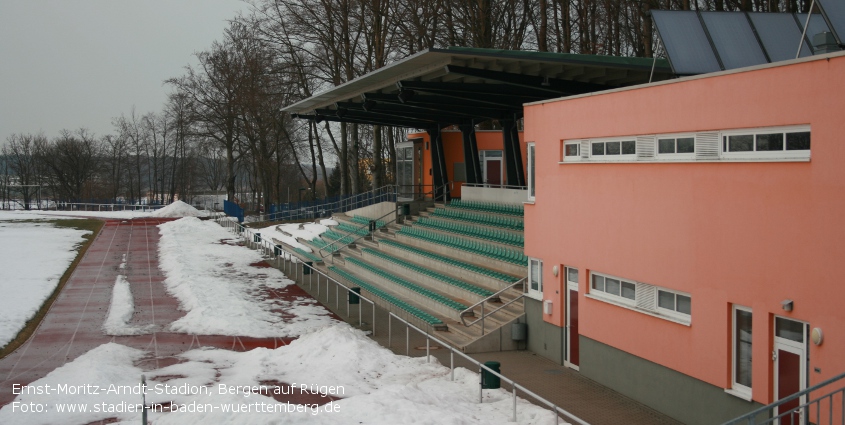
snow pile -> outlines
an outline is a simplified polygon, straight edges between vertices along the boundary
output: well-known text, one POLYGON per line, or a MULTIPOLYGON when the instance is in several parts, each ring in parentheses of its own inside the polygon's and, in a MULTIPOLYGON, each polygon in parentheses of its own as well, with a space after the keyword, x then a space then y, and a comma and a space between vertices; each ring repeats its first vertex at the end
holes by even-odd
POLYGON ((294 223, 279 225, 275 225, 264 228, 258 229, 264 239, 271 240, 275 239, 280 242, 287 244, 295 248, 299 248, 307 252, 314 252, 311 248, 298 242, 297 238, 304 240, 309 241, 317 237, 324 232, 329 229, 325 222, 332 222, 338 224, 332 220, 322 220, 320 224, 316 223, 306 223, 302 225, 302 230, 299 223, 294 223))
POLYGON ((157 210, 150 215, 154 217, 170 218, 191 217, 199 217, 203 215, 201 212, 192 206, 182 201, 178 200, 169 205, 157 210))
MULTIPOLYGON (((141 372, 148 377, 147 403, 173 403, 176 407, 199 403, 212 405, 210 412, 149 412, 150 423, 187 425, 218 424, 296 424, 305 422, 319 424, 368 424, 375 425, 405 423, 434 424, 510 424, 513 406, 511 394, 503 389, 484 391, 484 403, 478 403, 479 375, 463 368, 455 369, 455 380, 451 382, 449 369, 436 363, 426 363, 425 357, 413 358, 395 355, 346 324, 339 324, 308 334, 286 346, 275 349, 258 348, 248 352, 235 352, 219 349, 196 349, 178 356, 183 362, 144 373, 133 366, 145 353, 112 343, 98 347, 32 384, 54 386, 72 382, 78 385, 92 383, 108 389, 109 384, 136 385, 141 372), (243 391, 244 386, 259 386, 269 381, 295 385, 295 396, 303 386, 339 397, 337 401, 321 400, 326 405, 304 404, 299 412, 292 412, 283 395, 278 402, 265 392, 243 391), (264 412, 223 413, 223 405, 262 406, 264 412), (198 391, 177 391, 173 394, 155 393, 164 384, 198 391), (230 392, 233 387, 242 388, 236 393, 230 392), (220 392, 220 384, 230 391, 220 392)), ((31 414, 12 412, 12 405, 5 406, 0 412, 0 423, 32 424, 49 423, 82 424, 109 418, 137 423, 141 413, 58 414, 54 404, 58 402, 96 404, 140 403, 140 395, 102 396, 81 394, 75 396, 19 395, 16 402, 45 403, 47 412, 31 414)), ((546 425, 555 424, 554 414, 518 398, 517 423, 546 425)))
MULTIPOLYGON (((112 298, 107 317, 103 325, 104 332, 109 335, 137 335, 149 332, 151 325, 142 328, 130 325, 129 324, 134 313, 134 300, 131 292, 129 283, 124 275, 118 275, 115 282, 112 293, 112 298)), ((121 269, 125 268, 125 253, 124 255, 124 261, 120 266, 121 269)))
POLYGON ((54 227, 50 222, 0 222, 0 269, 3 275, 0 284, 0 349, 8 344, 34 315, 57 286, 62 275, 76 256, 75 246, 84 241, 82 237, 91 231, 54 227))
POLYGON ((338 321, 330 317, 330 312, 311 299, 302 297, 294 300, 268 299, 268 292, 295 284, 276 268, 256 268, 250 264, 264 260, 259 252, 227 243, 233 235, 215 223, 188 217, 160 225, 159 263, 166 276, 164 283, 167 291, 179 300, 180 306, 187 314, 170 325, 173 331, 195 334, 261 337, 282 337, 295 336, 338 321), (279 311, 296 314, 293 318, 283 318, 279 311))

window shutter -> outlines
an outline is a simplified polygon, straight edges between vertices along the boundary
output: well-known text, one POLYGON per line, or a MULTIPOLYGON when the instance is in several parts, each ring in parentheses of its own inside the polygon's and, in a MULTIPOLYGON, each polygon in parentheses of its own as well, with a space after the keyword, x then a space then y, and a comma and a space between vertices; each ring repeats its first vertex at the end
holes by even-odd
POLYGON ((585 139, 581 141, 580 151, 582 160, 583 159, 589 159, 591 150, 591 145, 590 140, 585 139))
POLYGON ((637 282, 636 285, 636 306, 639 308, 650 311, 656 311, 656 289, 653 285, 637 282))
POLYGON ((638 136, 636 139, 636 154, 638 159, 644 160, 653 159, 655 156, 655 136, 651 135, 649 136, 638 136))
POLYGON ((695 138, 695 154, 697 160, 715 160, 720 158, 720 140, 718 132, 702 132, 700 133, 696 133, 695 138))

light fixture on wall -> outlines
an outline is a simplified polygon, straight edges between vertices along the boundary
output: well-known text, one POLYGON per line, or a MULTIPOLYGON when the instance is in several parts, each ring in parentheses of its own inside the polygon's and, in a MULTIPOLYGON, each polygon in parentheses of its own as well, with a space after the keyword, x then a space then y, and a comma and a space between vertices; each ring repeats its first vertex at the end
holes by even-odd
POLYGON ((781 302, 782 308, 785 311, 789 312, 793 310, 793 306, 794 304, 792 300, 791 299, 787 299, 781 302))
POLYGON ((559 274, 559 267, 558 265, 554 265, 552 269, 553 273, 553 274, 556 278, 559 274))
POLYGON ((811 341, 816 345, 821 345, 823 341, 823 333, 821 329, 817 327, 812 329, 811 334, 811 341))

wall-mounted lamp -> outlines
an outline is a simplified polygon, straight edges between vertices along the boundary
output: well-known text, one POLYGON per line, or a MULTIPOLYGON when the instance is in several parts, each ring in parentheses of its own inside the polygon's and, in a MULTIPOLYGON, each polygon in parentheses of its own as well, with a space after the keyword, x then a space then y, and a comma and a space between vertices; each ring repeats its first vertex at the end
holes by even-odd
POLYGON ((559 267, 558 265, 554 265, 552 269, 553 273, 554 276, 557 277, 559 273, 559 267))
POLYGON ((816 345, 821 345, 823 341, 823 333, 821 329, 817 327, 812 329, 811 334, 811 341, 816 345))
POLYGON ((788 299, 785 300, 781 302, 782 308, 785 311, 789 312, 793 310, 793 306, 794 304, 792 300, 788 299))

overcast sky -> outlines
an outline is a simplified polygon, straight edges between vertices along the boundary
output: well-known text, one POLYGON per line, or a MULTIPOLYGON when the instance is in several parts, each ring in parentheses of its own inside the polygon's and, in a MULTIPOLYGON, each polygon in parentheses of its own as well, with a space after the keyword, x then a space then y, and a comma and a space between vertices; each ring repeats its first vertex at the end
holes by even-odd
POLYGON ((98 135, 113 133, 112 118, 129 112, 134 105, 139 114, 161 111, 169 89, 162 80, 182 75, 186 64, 195 64, 194 53, 208 48, 214 40, 220 40, 229 19, 248 9, 248 5, 238 0, 0 0, 0 145, 12 134, 44 132, 48 138, 56 137, 61 129, 75 129, 86 127, 98 135))

